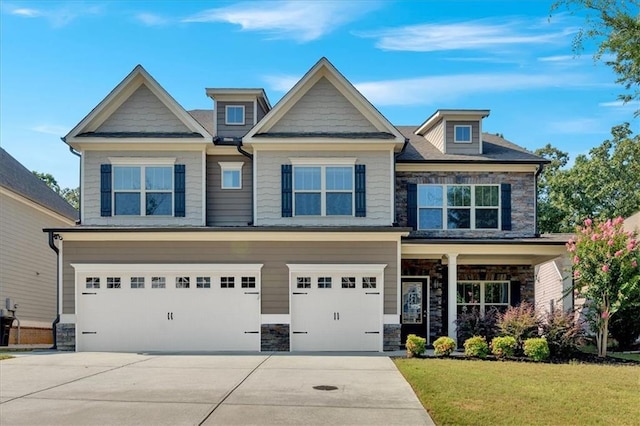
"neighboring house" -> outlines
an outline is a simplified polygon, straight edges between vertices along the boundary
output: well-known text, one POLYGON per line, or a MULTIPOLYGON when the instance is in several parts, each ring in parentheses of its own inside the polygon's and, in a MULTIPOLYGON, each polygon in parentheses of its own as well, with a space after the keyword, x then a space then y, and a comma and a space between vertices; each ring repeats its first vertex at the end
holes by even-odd
MULTIPOLYGON (((8 308, 13 309, 20 323, 19 338, 21 344, 52 343, 52 323, 56 316, 57 272, 56 255, 48 246, 48 235, 41 232, 44 227, 72 227, 77 219, 77 211, 63 199, 4 150, 0 147, 0 308, 7 309, 7 299, 11 299, 8 308)), ((18 343, 18 322, 14 321, 9 343, 18 343)))
POLYGON ((206 89, 214 109, 187 112, 139 65, 63 139, 81 154, 81 225, 46 230, 60 237, 62 303, 58 331, 59 347, 88 351, 213 351, 217 350, 308 351, 377 351, 398 349, 409 332, 425 336, 431 341, 440 334, 454 335, 457 311, 470 308, 506 307, 534 297, 534 266, 558 256, 564 249, 564 240, 536 235, 536 180, 545 160, 501 138, 482 133, 482 121, 488 110, 440 110, 419 126, 395 127, 377 110, 324 57, 272 108, 263 89, 206 89))

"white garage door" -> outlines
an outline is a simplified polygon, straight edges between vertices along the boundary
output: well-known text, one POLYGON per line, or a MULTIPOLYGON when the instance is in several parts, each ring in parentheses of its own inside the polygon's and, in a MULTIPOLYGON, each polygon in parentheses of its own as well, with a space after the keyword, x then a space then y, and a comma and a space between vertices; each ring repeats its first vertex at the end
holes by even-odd
POLYGON ((191 351, 260 350, 260 265, 254 264, 228 265, 204 264, 157 265, 73 264, 76 271, 76 346, 78 351, 121 351, 132 352, 155 351, 191 351))
POLYGON ((381 351, 383 347, 383 272, 385 265, 288 265, 290 270, 291 310, 291 351, 381 351))

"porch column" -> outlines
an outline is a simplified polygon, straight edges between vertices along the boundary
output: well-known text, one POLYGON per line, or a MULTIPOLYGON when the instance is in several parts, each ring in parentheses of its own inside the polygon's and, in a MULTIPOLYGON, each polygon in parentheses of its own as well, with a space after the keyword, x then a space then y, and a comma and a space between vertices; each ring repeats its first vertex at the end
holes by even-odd
POLYGON ((448 335, 457 342, 456 324, 455 322, 457 318, 457 259, 458 253, 447 253, 448 263, 448 335))

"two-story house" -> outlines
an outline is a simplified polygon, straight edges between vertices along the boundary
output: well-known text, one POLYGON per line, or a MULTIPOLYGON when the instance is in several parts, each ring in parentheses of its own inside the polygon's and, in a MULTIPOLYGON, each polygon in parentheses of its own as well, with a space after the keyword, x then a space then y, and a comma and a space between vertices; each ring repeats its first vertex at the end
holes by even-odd
POLYGON ((545 161, 501 138, 481 133, 484 110, 439 110, 421 126, 395 127, 323 57, 272 109, 263 89, 208 88, 205 93, 213 100, 213 110, 186 111, 139 65, 63 139, 81 155, 81 225, 45 230, 58 238, 61 306, 57 345, 84 351, 216 351, 220 350, 277 351, 377 351, 399 349, 407 332, 432 338, 444 334, 455 335, 456 311, 466 306, 506 306, 533 297, 533 265, 557 256, 563 243, 535 236, 536 177, 545 161))

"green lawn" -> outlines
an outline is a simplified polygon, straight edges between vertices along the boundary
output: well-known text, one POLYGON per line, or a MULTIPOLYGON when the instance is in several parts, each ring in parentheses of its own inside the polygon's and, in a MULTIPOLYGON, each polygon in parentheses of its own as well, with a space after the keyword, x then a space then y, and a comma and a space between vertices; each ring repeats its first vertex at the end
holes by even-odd
POLYGON ((577 364, 547 364, 436 359, 396 359, 395 363, 410 384, 437 425, 575 425, 596 424, 619 425, 638 425, 640 421, 640 366, 620 366, 577 364))
POLYGON ((15 358, 11 355, 5 354, 0 354, 0 360, 10 359, 15 358))

